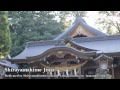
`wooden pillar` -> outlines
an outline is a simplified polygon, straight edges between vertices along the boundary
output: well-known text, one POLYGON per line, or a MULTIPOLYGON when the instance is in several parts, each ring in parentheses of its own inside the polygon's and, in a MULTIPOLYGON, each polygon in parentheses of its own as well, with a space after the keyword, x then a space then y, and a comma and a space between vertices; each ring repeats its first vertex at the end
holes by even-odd
MULTIPOLYGON (((27 78, 31 79, 31 75, 30 77, 31 73, 29 69, 29 77, 27 78)), ((30 63, 28 64, 29 66, 30 68, 30 63)))
POLYGON ((77 78, 81 79, 81 75, 82 77, 81 72, 81 66, 79 69, 79 77, 77 78))
POLYGON ((66 75, 69 76, 68 70, 66 70, 66 75))
POLYGON ((51 77, 53 75, 51 71, 50 74, 51 77))
POLYGON ((52 72, 54 73, 54 76, 52 77, 57 78, 58 75, 56 74, 58 74, 57 71, 52 72))
POLYGON ((79 67, 79 75, 81 75, 81 67, 79 67))
POLYGON ((69 71, 69 76, 73 75, 72 74, 72 71, 69 71))
POLYGON ((50 79, 49 75, 50 77, 50 72, 47 72, 47 77, 48 75, 47 79, 50 79))
POLYGON ((74 75, 77 76, 77 72, 75 67, 74 71, 74 75))
POLYGON ((30 74, 31 76, 30 70, 29 72, 29 79, 31 79, 30 74))
POLYGON ((114 79, 114 65, 112 63, 112 79, 114 79))
POLYGON ((61 75, 59 70, 57 70, 57 75, 60 76, 61 75))

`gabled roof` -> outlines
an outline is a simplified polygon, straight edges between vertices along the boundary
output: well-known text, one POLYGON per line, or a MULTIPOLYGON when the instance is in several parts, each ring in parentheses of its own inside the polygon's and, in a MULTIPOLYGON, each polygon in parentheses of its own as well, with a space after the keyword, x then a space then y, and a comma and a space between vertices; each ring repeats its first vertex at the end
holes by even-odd
POLYGON ((94 59, 94 61, 96 61, 101 59, 105 59, 108 60, 106 59, 113 60, 113 58, 108 56, 104 54, 101 54, 101 55, 94 59))
POLYGON ((75 29, 76 31, 76 28, 80 25, 89 32, 93 34, 95 36, 105 36, 106 34, 101 32, 98 30, 90 26, 80 17, 78 17, 70 28, 64 32, 54 39, 55 40, 64 39, 68 37, 72 37, 70 35, 71 31, 72 33, 75 29))

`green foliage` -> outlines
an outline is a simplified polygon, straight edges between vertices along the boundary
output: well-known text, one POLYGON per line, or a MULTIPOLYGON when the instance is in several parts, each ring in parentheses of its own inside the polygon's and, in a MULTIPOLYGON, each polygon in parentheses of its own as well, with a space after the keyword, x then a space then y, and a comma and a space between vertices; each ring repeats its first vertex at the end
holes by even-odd
POLYGON ((61 20, 60 21, 61 21, 61 23, 66 23, 66 18, 69 18, 70 19, 71 18, 71 20, 69 20, 69 22, 68 23, 67 26, 64 24, 64 27, 65 27, 64 29, 71 25, 72 21, 74 21, 77 17, 85 17, 87 13, 87 11, 60 11, 58 12, 59 13, 59 16, 61 20), (72 18, 71 17, 72 17, 72 18))
POLYGON ((52 11, 9 11, 9 19, 12 39, 12 45, 11 54, 12 56, 16 56, 18 54, 24 49, 25 43, 29 41, 33 41, 46 40, 53 39, 55 35, 59 34, 63 30, 63 26, 62 23, 59 23, 55 20, 54 19, 55 15, 51 14, 52 11))
POLYGON ((10 51, 11 44, 10 33, 9 29, 8 16, 8 12, 6 11, 0 11, 0 58, 5 57, 7 56, 5 55, 8 55, 10 51))
POLYGON ((62 32, 68 27, 71 22, 71 20, 66 26, 66 19, 64 19, 70 15, 77 17, 75 16, 79 15, 83 15, 84 11, 72 12, 74 11, 64 11, 66 12, 60 11, 55 11, 57 12, 53 11, 9 11, 9 18, 11 33, 12 43, 11 56, 16 56, 18 54, 24 49, 25 45, 26 42, 31 41, 48 40, 52 39, 62 32), (55 20, 56 16, 57 17, 61 20, 58 22, 56 18, 55 20))

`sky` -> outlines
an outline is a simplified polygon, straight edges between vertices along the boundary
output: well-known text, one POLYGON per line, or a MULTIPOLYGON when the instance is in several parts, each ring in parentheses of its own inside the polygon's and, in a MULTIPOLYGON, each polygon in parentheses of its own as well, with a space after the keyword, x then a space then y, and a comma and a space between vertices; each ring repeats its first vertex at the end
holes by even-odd
MULTIPOLYGON (((98 18, 102 18, 105 19, 106 17, 110 19, 108 20, 116 21, 114 22, 119 22, 120 21, 120 17, 116 16, 117 15, 113 16, 109 16, 109 17, 105 14, 101 14, 97 13, 100 11, 87 11, 87 13, 85 17, 82 18, 86 21, 86 23, 92 27, 97 29, 103 32, 103 33, 107 33, 107 31, 105 28, 104 30, 102 29, 104 25, 102 23, 100 24, 96 24, 96 23, 98 19, 98 18)), ((67 16, 66 21, 70 22, 69 21, 69 20, 73 20, 72 21, 71 25, 74 21, 74 17, 70 15, 71 16, 67 16)), ((112 27, 112 33, 116 33, 118 30, 114 27, 112 27)), ((108 22, 108 24, 109 24, 109 23, 108 22)))
MULTIPOLYGON (((87 14, 85 18, 84 16, 84 20, 88 23, 87 24, 93 27, 94 28, 98 29, 98 26, 96 24, 96 20, 99 19, 97 18, 101 16, 98 14, 98 11, 87 11, 87 14)), ((68 21, 72 18, 74 18, 69 16, 67 19, 68 21)), ((102 31, 105 33, 106 33, 103 29, 102 31)), ((74 22, 74 21, 73 20, 73 22, 74 22)))
POLYGON ((99 17, 98 12, 99 11, 88 11, 87 15, 85 19, 88 24, 95 27, 96 29, 97 27, 95 23, 97 18, 99 17))
MULTIPOLYGON (((98 17, 99 17, 98 12, 99 11, 87 11, 87 14, 85 18, 84 18, 87 23, 92 26, 95 26, 96 28, 96 26, 95 22, 98 17)), ((68 21, 72 18, 74 17, 68 16, 67 19, 68 21)))
MULTIPOLYGON (((115 22, 119 22, 120 21, 120 17, 116 15, 114 16, 109 16, 108 18, 106 14, 102 15, 104 14, 99 14, 98 12, 100 11, 87 11, 87 16, 88 17, 84 18, 87 23, 91 26, 105 33, 107 33, 107 30, 103 30, 99 29, 100 27, 99 25, 99 28, 97 24, 96 26, 96 19, 97 21, 99 17, 103 18, 107 18, 106 17, 115 22)), ((117 30, 114 26, 112 29, 113 34, 114 33, 118 32, 117 31, 117 30)))

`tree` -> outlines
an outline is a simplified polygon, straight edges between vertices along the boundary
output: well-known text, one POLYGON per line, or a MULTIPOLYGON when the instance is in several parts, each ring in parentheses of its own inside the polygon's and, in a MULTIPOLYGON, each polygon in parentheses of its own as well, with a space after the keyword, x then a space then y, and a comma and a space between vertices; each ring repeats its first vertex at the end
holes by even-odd
POLYGON ((13 44, 12 45, 11 55, 14 56, 16 56, 18 54, 24 49, 25 45, 26 42, 31 41, 48 40, 52 39, 57 35, 63 30, 63 25, 62 23, 58 23, 57 20, 54 20, 55 15, 51 13, 53 12, 51 11, 9 11, 9 19, 11 32, 12 36, 11 34, 13 44))
POLYGON ((120 21, 119 23, 120 19, 120 11, 99 11, 100 16, 97 21, 97 23, 99 26, 100 27, 102 28, 100 29, 106 30, 108 34, 112 35, 113 34, 120 34, 120 21))
POLYGON ((8 12, 6 11, 0 11, 0 59, 5 57, 9 54, 11 46, 10 32, 9 29, 8 16, 8 12))
POLYGON ((83 15, 84 11, 80 11, 76 12, 72 11, 9 11, 9 20, 10 24, 12 43, 11 56, 15 56, 21 52, 24 49, 25 45, 26 42, 31 41, 48 40, 53 39, 55 37, 67 28, 71 24, 72 20, 68 21, 65 19, 70 17, 69 16, 76 18, 75 14, 76 15, 83 15))
POLYGON ((58 14, 59 12, 58 16, 60 17, 60 22, 63 23, 64 23, 64 29, 65 29, 72 24, 74 20, 78 17, 85 17, 87 13, 87 11, 59 11, 58 14), (67 20, 68 19, 70 20, 67 20))

